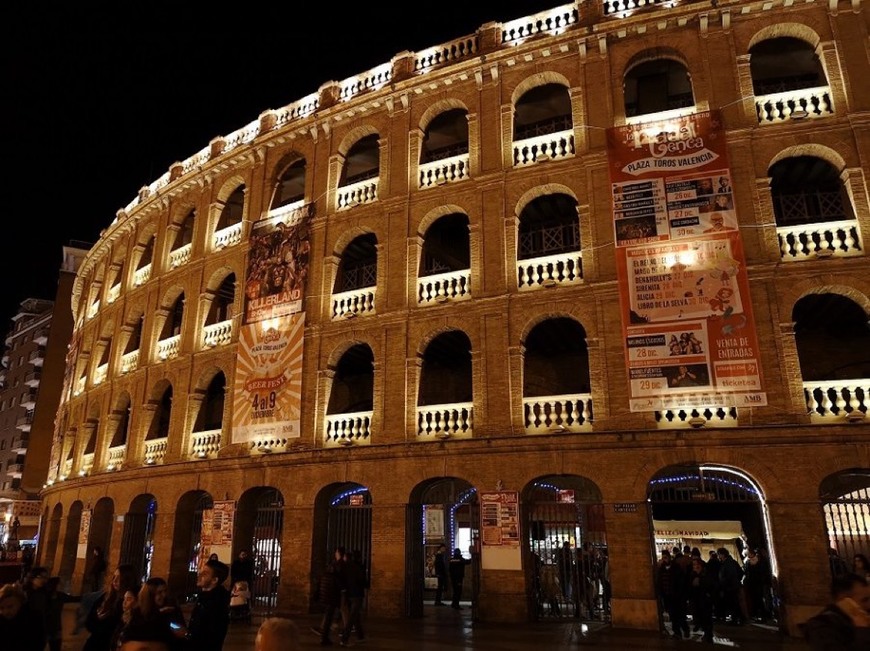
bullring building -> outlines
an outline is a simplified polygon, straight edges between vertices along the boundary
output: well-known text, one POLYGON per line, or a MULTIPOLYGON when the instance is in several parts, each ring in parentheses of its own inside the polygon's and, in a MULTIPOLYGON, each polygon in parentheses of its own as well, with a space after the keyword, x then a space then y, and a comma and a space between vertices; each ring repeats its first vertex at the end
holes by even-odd
POLYGON ((39 559, 78 593, 94 546, 108 550, 110 563, 133 562, 144 576, 164 576, 177 596, 191 592, 199 563, 212 552, 228 562, 245 548, 255 557, 254 605, 264 612, 309 613, 320 572, 337 544, 362 551, 371 580, 367 609, 372 616, 421 616, 434 597, 431 555, 441 542, 471 561, 464 599, 476 621, 546 620, 567 613, 595 625, 656 629, 661 618, 653 580, 655 558, 664 547, 727 548, 737 559, 755 547, 771 560, 770 620, 791 633, 828 598, 830 549, 845 559, 870 550, 870 330, 870 274, 864 238, 870 231, 870 80, 868 14, 860 2, 679 1, 674 3, 580 0, 541 13, 481 28, 423 51, 397 53, 390 61, 272 110, 175 164, 118 212, 79 267, 72 298, 74 326, 43 504, 39 559), (559 573, 557 551, 567 545, 575 562, 571 573, 559 573))

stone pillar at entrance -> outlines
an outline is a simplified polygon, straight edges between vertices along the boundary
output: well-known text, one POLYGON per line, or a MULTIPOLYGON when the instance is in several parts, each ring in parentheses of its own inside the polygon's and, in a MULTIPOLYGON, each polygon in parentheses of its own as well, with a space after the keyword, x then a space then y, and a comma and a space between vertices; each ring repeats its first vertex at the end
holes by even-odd
POLYGON ((385 504, 373 503, 372 508, 372 524, 371 583, 373 587, 368 596, 369 612, 370 616, 395 618, 404 616, 403 607, 405 599, 404 571, 395 571, 395 568, 404 568, 406 551, 405 522, 406 504, 385 504))
POLYGON ((611 609, 612 625, 616 628, 628 628, 654 630, 659 629, 659 615, 653 577, 653 554, 651 550, 649 505, 645 502, 621 502, 604 504, 607 539, 608 558, 612 590, 611 609))

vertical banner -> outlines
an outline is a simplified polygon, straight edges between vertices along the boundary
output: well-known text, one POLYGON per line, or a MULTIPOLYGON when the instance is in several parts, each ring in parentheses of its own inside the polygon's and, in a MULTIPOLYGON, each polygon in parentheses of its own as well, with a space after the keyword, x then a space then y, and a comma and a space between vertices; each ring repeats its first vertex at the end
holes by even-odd
POLYGON ((483 546, 519 546, 518 494, 515 490, 480 493, 481 533, 483 546))
POLYGON ((214 508, 209 508, 202 511, 200 538, 199 558, 196 568, 201 569, 211 554, 212 539, 214 516, 214 508))
POLYGON ((300 437, 302 364, 303 354, 304 313, 293 314, 243 326, 240 333, 234 387, 234 411, 233 424, 234 442, 251 441, 262 438, 286 439, 300 437))
POLYGON ((80 526, 78 534, 78 540, 76 558, 86 558, 87 554, 87 549, 92 513, 91 509, 84 509, 81 514, 80 526))
POLYGON ((312 213, 311 203, 272 219, 263 220, 253 225, 245 278, 245 325, 240 329, 239 344, 233 394, 233 442, 248 442, 260 439, 284 439, 300 437, 302 367, 304 326, 303 297, 309 266, 309 226, 312 213))
MULTIPOLYGON (((209 526, 209 548, 206 557, 216 553, 220 561, 230 564, 232 560, 232 551, 235 505, 233 500, 227 501, 215 501, 210 511, 209 526)), ((206 521, 204 516, 203 521, 203 528, 205 531, 206 521)))
POLYGON ((734 204, 724 131, 719 111, 709 111, 662 121, 634 124, 608 129, 607 138, 622 322, 630 389, 630 411, 640 411, 720 405, 759 406, 768 404, 762 385, 757 337, 752 313, 745 259, 734 204))

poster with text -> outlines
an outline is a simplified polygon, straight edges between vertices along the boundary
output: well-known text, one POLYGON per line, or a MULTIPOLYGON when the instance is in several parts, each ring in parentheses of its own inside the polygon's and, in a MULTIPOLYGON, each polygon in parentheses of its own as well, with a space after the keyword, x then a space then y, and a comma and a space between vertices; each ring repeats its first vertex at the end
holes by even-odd
POLYGON ((310 247, 309 238, 309 223, 312 212, 311 203, 273 218, 262 220, 252 225, 245 281, 245 323, 251 323, 300 312, 309 268, 310 247))
POLYGON ((658 122, 639 123, 609 129, 607 135, 617 264, 631 411, 639 411, 725 405, 741 407, 767 405, 760 369, 757 337, 751 309, 747 271, 735 207, 724 130, 718 112, 704 112, 658 122))
POLYGON ((496 492, 481 492, 480 497, 481 537, 483 546, 519 546, 518 493, 514 491, 500 491, 496 492))
POLYGON ((300 437, 302 366, 303 358, 304 312, 243 325, 240 331, 236 371, 234 385, 233 434, 234 442, 248 442, 264 438, 279 440, 300 437))
POLYGON ((76 558, 86 558, 87 554, 88 539, 89 539, 92 514, 92 509, 82 510, 78 536, 78 540, 76 558))

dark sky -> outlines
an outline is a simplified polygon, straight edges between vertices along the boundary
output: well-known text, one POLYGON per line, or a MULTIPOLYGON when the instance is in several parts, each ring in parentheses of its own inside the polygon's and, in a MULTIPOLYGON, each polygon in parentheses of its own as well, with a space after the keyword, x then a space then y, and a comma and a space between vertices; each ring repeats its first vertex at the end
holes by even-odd
POLYGON ((54 299, 63 246, 74 240, 94 242, 120 209, 129 203, 141 187, 159 178, 173 162, 186 159, 204 147, 213 137, 229 133, 255 120, 263 110, 281 107, 317 90, 326 81, 344 79, 388 61, 401 50, 417 51, 472 33, 486 21, 504 22, 567 3, 542 0, 480 2, 451 0, 418 4, 375 2, 347 3, 277 1, 273 3, 128 2, 59 4, 15 3, 7 10, 0 36, 2 51, 2 111, 5 145, 4 185, 6 234, 0 276, 6 282, 0 304, 0 333, 5 333, 20 302, 29 297, 54 299), (388 7, 411 7, 414 15, 390 17, 388 7))

